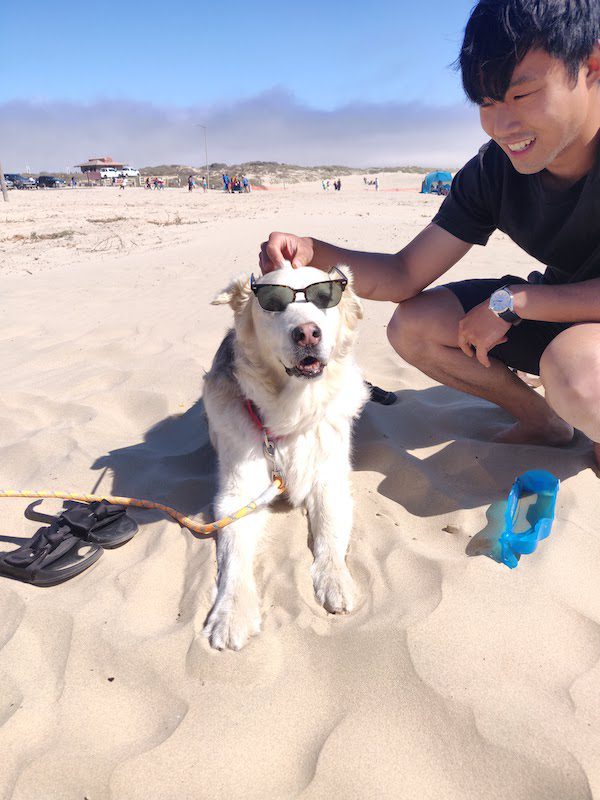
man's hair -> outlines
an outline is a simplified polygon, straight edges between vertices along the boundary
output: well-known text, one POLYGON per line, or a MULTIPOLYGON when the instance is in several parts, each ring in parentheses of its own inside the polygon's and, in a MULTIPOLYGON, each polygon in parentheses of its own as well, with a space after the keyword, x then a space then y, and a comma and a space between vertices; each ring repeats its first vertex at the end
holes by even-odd
POLYGON ((559 59, 564 63, 570 78, 575 82, 582 63, 592 52, 594 46, 600 38, 600 0, 479 0, 470 15, 458 61, 462 75, 463 86, 468 98, 476 104, 481 104, 485 98, 500 101, 504 98, 515 68, 529 50, 538 48, 559 59))

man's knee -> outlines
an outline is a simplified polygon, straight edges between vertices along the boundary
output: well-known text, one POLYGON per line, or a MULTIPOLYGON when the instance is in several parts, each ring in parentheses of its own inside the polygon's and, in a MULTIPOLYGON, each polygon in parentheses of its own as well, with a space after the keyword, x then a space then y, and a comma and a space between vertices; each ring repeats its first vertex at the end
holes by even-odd
POLYGON ((453 293, 444 287, 438 287, 433 289, 429 289, 399 304, 388 325, 387 331, 388 339, 398 354, 408 362, 416 365, 426 357, 429 345, 457 347, 458 320, 464 315, 461 304, 453 293))
POLYGON ((545 352, 540 364, 540 376, 544 385, 546 400, 556 412, 565 418, 573 418, 577 427, 577 421, 582 418, 600 420, 600 357, 586 364, 584 369, 572 364, 563 363, 545 352))
POLYGON ((423 314, 419 313, 419 305, 416 297, 405 301, 398 305, 387 327, 387 337, 394 350, 405 360, 412 364, 423 342, 423 314))

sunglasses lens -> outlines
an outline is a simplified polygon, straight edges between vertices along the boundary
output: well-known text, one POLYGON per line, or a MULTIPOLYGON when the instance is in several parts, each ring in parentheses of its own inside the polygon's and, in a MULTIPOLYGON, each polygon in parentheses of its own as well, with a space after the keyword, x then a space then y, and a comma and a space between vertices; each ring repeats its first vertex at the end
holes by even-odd
POLYGON ((261 307, 265 310, 273 312, 279 312, 284 311, 287 307, 294 299, 294 293, 290 288, 278 285, 263 284, 257 287, 257 298, 261 307))
POLYGON ((313 284, 306 289, 306 299, 321 309, 325 309, 334 307, 340 302, 343 290, 343 284, 339 281, 326 281, 319 283, 313 284))

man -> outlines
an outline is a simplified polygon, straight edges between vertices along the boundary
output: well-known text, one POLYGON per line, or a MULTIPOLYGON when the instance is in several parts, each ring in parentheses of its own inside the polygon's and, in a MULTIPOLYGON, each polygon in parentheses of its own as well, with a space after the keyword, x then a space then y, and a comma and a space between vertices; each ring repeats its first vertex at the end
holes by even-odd
POLYGON ((357 292, 366 299, 397 301, 399 305, 388 326, 389 342, 404 359, 441 383, 494 402, 512 414, 517 422, 495 438, 501 442, 559 445, 569 442, 576 427, 590 437, 600 466, 600 5, 596 0, 479 0, 468 21, 459 60, 466 95, 479 106, 482 128, 491 139, 455 177, 450 192, 431 224, 397 254, 352 252, 309 237, 274 232, 261 247, 261 267, 268 272, 287 257, 294 265, 311 264, 325 269, 343 262, 352 268, 357 292), (508 275, 499 280, 471 280, 425 290, 477 244, 484 245, 496 227, 509 235, 518 245, 547 266, 543 276, 535 272, 528 281, 508 275), (545 388, 545 399, 523 382, 509 367, 540 375, 545 388))

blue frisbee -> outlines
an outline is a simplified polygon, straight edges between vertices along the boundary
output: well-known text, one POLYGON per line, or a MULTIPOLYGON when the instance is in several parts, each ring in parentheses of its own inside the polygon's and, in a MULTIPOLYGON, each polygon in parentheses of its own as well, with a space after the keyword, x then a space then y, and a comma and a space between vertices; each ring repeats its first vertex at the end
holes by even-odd
POLYGON ((517 567, 520 556, 534 552, 538 542, 550 536, 555 510, 560 481, 550 473, 544 470, 532 470, 524 473, 515 480, 508 497, 504 520, 504 529, 500 537, 501 561, 512 569, 517 567), (524 520, 527 526, 524 530, 517 532, 515 526, 524 520), (525 499, 536 495, 524 512, 525 499))

